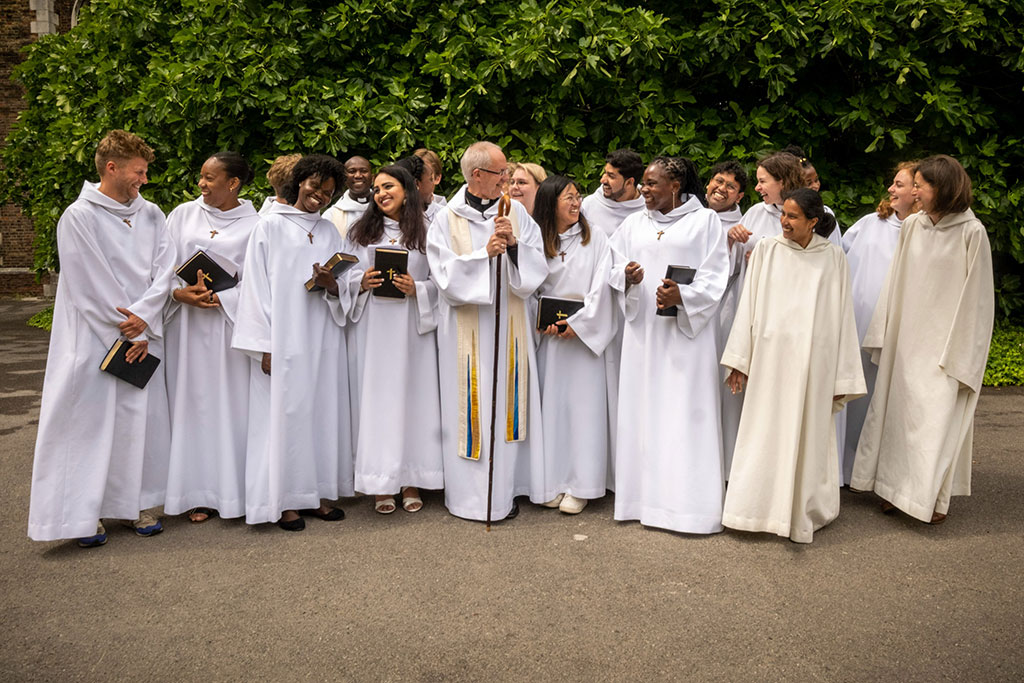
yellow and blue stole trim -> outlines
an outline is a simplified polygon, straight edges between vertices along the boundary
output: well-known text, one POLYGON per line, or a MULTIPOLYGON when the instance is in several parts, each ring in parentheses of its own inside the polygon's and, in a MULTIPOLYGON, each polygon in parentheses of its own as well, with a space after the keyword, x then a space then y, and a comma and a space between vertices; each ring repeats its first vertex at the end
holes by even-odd
MULTIPOLYGON (((480 353, 479 306, 467 304, 456 307, 458 385, 459 389, 459 420, 457 450, 458 456, 473 460, 480 460, 483 433, 480 412, 480 353)), ((528 358, 529 331, 526 325, 526 302, 508 291, 506 318, 508 331, 507 356, 505 438, 507 442, 525 441, 527 433, 527 420, 529 367, 528 358)), ((456 255, 467 255, 473 251, 469 220, 448 209, 449 232, 452 248, 456 255)), ((515 236, 519 237, 519 225, 514 211, 510 216, 515 236)))

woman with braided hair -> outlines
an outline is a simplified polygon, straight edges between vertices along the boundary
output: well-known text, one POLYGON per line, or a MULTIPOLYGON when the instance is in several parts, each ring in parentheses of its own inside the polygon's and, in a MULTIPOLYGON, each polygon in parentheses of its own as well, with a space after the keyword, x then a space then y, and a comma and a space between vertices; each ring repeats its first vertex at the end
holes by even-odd
POLYGON ((646 209, 626 218, 612 239, 613 265, 610 280, 625 318, 620 371, 615 489, 615 518, 686 533, 713 533, 721 531, 724 485, 718 387, 720 381, 713 320, 729 277, 729 257, 726 237, 716 212, 704 206, 704 190, 693 164, 688 158, 656 157, 644 172, 641 187, 646 209), (685 284, 663 277, 672 266, 692 269, 692 279, 676 276, 685 284))

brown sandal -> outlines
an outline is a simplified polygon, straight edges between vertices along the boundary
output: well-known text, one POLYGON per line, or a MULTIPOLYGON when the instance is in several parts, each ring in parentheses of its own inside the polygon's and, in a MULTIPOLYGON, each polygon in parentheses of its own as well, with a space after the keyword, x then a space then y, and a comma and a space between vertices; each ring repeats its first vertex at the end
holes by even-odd
POLYGON ((216 509, 205 507, 194 507, 187 513, 190 523, 202 523, 219 515, 216 509))

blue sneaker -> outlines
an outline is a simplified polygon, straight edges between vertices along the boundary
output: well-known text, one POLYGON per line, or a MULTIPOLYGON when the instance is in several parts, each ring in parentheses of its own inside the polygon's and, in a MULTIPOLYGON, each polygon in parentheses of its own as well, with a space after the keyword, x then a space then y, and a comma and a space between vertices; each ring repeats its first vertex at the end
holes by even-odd
POLYGON ((136 534, 146 537, 152 536, 161 533, 163 529, 161 522, 156 518, 148 513, 142 512, 137 520, 130 523, 136 534))
POLYGON ((97 532, 94 536, 79 538, 77 541, 78 546, 82 548, 90 548, 102 546, 107 542, 107 535, 101 522, 97 524, 97 532))

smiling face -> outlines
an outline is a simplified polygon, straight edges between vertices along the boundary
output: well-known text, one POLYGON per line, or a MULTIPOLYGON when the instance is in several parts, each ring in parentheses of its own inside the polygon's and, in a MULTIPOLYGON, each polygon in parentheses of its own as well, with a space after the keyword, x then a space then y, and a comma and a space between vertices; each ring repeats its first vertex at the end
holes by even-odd
POLYGON ((777 205, 782 203, 781 194, 783 187, 781 182, 775 178, 762 166, 758 166, 756 170, 757 184, 754 190, 759 193, 763 201, 769 204, 777 205))
MULTIPOLYGON (((425 164, 422 173, 421 178, 416 182, 419 193, 425 207, 429 205, 433 200, 433 190, 436 184, 434 179, 433 172, 430 166, 425 164)), ((377 183, 375 179, 374 186, 376 192, 377 183)))
POLYGON ((819 219, 808 219, 804 214, 798 203, 792 199, 787 199, 784 203, 780 220, 784 237, 797 243, 802 247, 806 248, 812 237, 814 227, 819 219))
POLYGON ((803 169, 802 173, 807 187, 817 192, 820 191, 821 184, 820 179, 815 169, 812 165, 808 164, 803 169))
POLYGON ((512 198, 518 200, 526 207, 528 212, 532 214, 536 193, 539 185, 530 173, 523 168, 519 166, 512 175, 510 181, 509 193, 512 198))
POLYGON ((356 156, 351 158, 345 162, 346 178, 346 185, 351 195, 355 197, 363 197, 368 196, 371 190, 371 171, 369 162, 364 158, 356 156))
POLYGON ((148 162, 140 157, 129 159, 107 160, 99 188, 101 192, 122 203, 127 203, 138 197, 141 186, 147 183, 148 162))
POLYGON ((294 205, 295 208, 308 213, 319 212, 331 202, 337 186, 333 177, 324 178, 315 175, 306 178, 299 184, 298 197, 294 205))
POLYGON ((556 209, 556 216, 557 228, 560 233, 565 231, 579 221, 580 209, 582 198, 578 190, 574 184, 570 182, 562 191, 558 197, 556 209))
POLYGON ((736 180, 735 175, 730 173, 717 173, 712 177, 707 186, 706 197, 709 208, 717 212, 732 210, 744 195, 740 190, 739 184, 736 180))
POLYGON ((240 184, 239 178, 229 177, 224 164, 217 159, 211 157, 202 166, 198 182, 198 186, 201 192, 204 203, 210 206, 224 210, 233 205, 237 205, 237 194, 240 184))
POLYGON ((641 194, 644 199, 646 207, 649 211, 659 211, 663 213, 667 213, 677 206, 681 187, 679 181, 670 179, 662 165, 653 164, 648 166, 644 173, 641 186, 641 194))
POLYGON ((917 172, 914 177, 912 189, 912 196, 921 202, 921 208, 927 213, 932 214, 935 201, 935 188, 925 180, 921 173, 917 172))
POLYGON ((633 179, 628 179, 624 178, 617 168, 606 162, 600 179, 600 183, 604 197, 613 201, 621 201, 621 199, 627 192, 628 184, 634 182, 633 179))
POLYGON ((903 219, 913 211, 913 206, 915 201, 913 185, 913 175, 909 169, 904 169, 897 172, 892 183, 888 189, 891 208, 894 210, 898 218, 903 219))
POLYGON ((399 180, 389 174, 379 173, 373 182, 373 200, 386 216, 396 221, 400 220, 402 209, 406 197, 404 189, 399 180))
POLYGON ((491 147, 487 166, 474 168, 471 173, 471 178, 467 180, 470 193, 482 199, 496 199, 500 197, 508 180, 508 166, 505 154, 499 149, 491 147))

